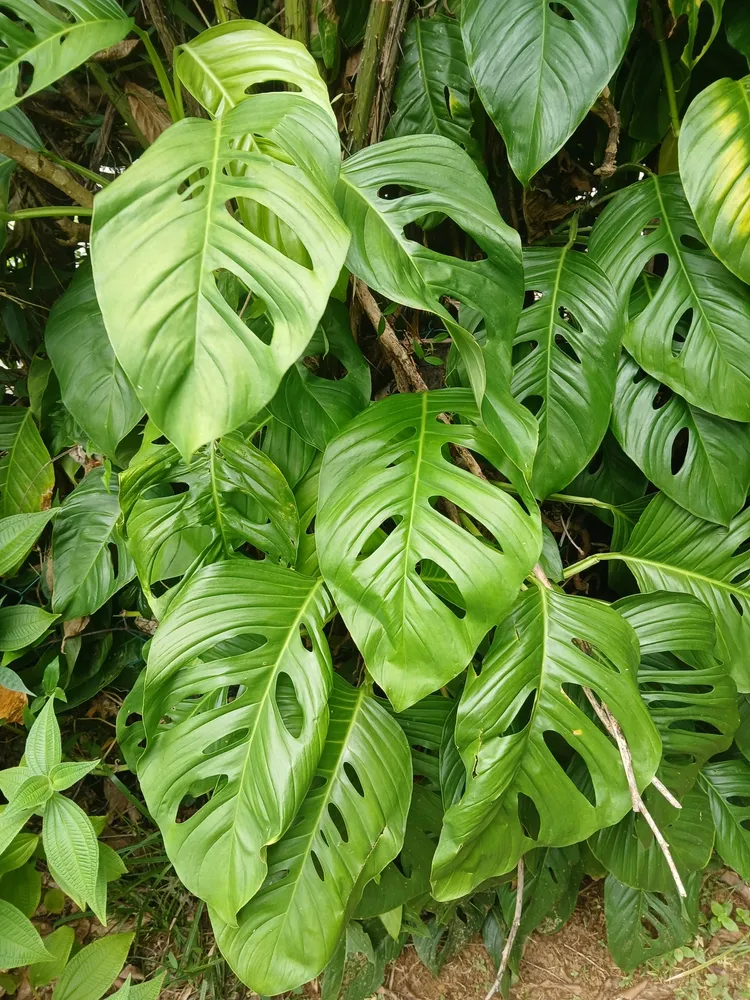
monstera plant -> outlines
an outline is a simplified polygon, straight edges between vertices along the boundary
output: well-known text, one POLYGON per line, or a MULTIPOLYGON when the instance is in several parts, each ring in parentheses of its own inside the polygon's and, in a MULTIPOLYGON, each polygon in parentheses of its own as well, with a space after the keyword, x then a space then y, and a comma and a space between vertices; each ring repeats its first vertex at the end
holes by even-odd
MULTIPOLYGON (((26 823, 42 816, 49 874, 72 899, 106 921, 106 885, 123 871, 66 790, 98 765, 64 762, 54 713, 73 710, 106 686, 123 695, 117 726, 125 791, 142 798, 179 880, 205 904, 221 954, 242 983, 268 997, 322 976, 325 997, 365 998, 378 988, 385 966, 411 939, 434 972, 455 948, 448 929, 459 911, 469 936, 484 926, 499 970, 492 992, 507 991, 527 937, 543 919, 559 927, 572 912, 583 877, 602 878, 610 948, 624 971, 690 940, 697 927, 701 874, 714 854, 750 879, 750 75, 750 11, 741 3, 692 0, 476 0, 420 6, 410 1, 217 3, 207 29, 181 4, 118 7, 116 0, 1 0, 0 143, 4 220, 0 458, 0 690, 16 695, 31 729, 23 763, 0 774, 0 875, 28 863, 26 823), (77 100, 86 138, 61 143, 55 101, 77 100)), ((39 966, 70 941, 39 935, 0 887, 0 921, 16 928, 0 967, 39 966)))

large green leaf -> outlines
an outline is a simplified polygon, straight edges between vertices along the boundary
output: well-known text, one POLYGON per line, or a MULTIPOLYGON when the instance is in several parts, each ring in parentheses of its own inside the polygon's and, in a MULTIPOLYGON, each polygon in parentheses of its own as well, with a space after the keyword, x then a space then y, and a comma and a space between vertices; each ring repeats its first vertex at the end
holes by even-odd
POLYGON ((126 960, 129 949, 135 935, 132 932, 107 935, 87 945, 75 954, 65 967, 52 994, 53 1000, 99 1000, 109 988, 118 976, 126 960))
POLYGON ((606 275, 587 255, 566 247, 560 250, 531 249, 524 256, 527 296, 534 295, 531 304, 522 312, 514 343, 514 363, 511 392, 536 414, 539 425, 539 440, 530 483, 536 495, 543 498, 567 485, 589 463, 604 437, 609 421, 622 332, 614 289, 606 275))
POLYGON ((750 16, 744 0, 725 0, 723 14, 723 23, 725 28, 727 40, 733 47, 743 54, 750 64, 750 16))
POLYGON ((238 912, 258 890, 266 874, 266 846, 277 841, 288 828, 310 784, 324 742, 328 717, 327 698, 331 680, 331 662, 322 628, 331 607, 321 581, 266 562, 236 559, 206 567, 194 575, 171 604, 150 646, 144 698, 144 723, 149 742, 137 768, 148 806, 164 836, 166 850, 187 887, 206 901, 226 924, 236 924, 238 912), (197 788, 194 794, 213 793, 189 818, 179 814, 182 801, 197 788), (188 711, 175 711, 188 698, 188 711))
POLYGON ((8 442, 8 455, 0 464, 0 481, 2 485, 2 512, 4 516, 36 512, 50 504, 55 480, 52 460, 41 438, 30 409, 15 409, 14 417, 18 420, 17 428, 8 442))
POLYGON ((403 41, 403 50, 394 95, 395 109, 386 133, 388 137, 431 134, 443 135, 462 146, 477 161, 482 160, 479 145, 471 134, 473 119, 471 104, 474 85, 469 70, 458 20, 441 14, 426 18, 415 17, 409 22, 403 41))
POLYGON ((0 110, 4 110, 35 93, 46 88, 87 60, 95 53, 119 42, 130 30, 132 21, 114 0, 59 0, 58 7, 62 9, 59 15, 34 0, 3 0, 3 7, 15 14, 14 19, 4 13, 0 14, 0 110), (33 74, 23 92, 19 93, 20 71, 27 65, 33 66, 33 74))
POLYGON ((335 180, 338 169, 338 136, 329 112, 296 94, 257 94, 219 120, 186 119, 169 129, 126 171, 96 197, 92 249, 97 294, 114 352, 152 419, 187 458, 204 443, 240 426, 272 398, 286 369, 298 358, 313 334, 344 260, 349 237, 326 190, 335 180), (266 206, 297 235, 309 258, 309 266, 296 262, 240 223, 226 207, 235 198, 266 206), (222 296, 214 274, 225 268, 263 302, 273 333, 269 344, 253 332, 222 296), (236 148, 236 142, 249 133, 261 136, 268 154, 236 148))
POLYGON ((220 949, 238 976, 259 994, 274 995, 294 988, 319 974, 330 959, 366 884, 395 857, 402 845, 412 786, 412 774, 408 744, 394 719, 362 688, 355 690, 337 676, 331 695, 328 736, 314 781, 291 830, 269 850, 269 876, 263 888, 238 915, 238 927, 227 926, 212 912, 212 920, 220 949))
POLYGON ((44 960, 51 957, 36 929, 20 910, 5 900, 0 899, 0 968, 13 968, 44 960))
POLYGON ((716 831, 716 848, 723 860, 745 880, 750 879, 750 786, 750 764, 744 760, 728 760, 709 764, 704 767, 701 776, 701 782, 708 793, 716 831))
POLYGON ((689 879, 686 886, 688 898, 683 902, 674 887, 664 893, 643 891, 626 886, 611 875, 607 876, 605 883, 605 911, 608 945, 616 963, 625 973, 630 973, 638 966, 691 941, 698 931, 699 901, 702 878, 697 874, 689 879))
POLYGON ((750 234, 750 75, 738 81, 727 79, 718 80, 699 93, 686 112, 679 139, 680 171, 686 195, 699 226, 712 250, 727 267, 746 282, 750 282, 750 249, 747 244, 750 234))
POLYGON ((120 510, 116 477, 107 476, 102 466, 91 470, 64 501, 53 528, 53 569, 54 585, 52 603, 53 610, 67 619, 90 615, 104 604, 118 590, 133 578, 135 569, 126 545, 117 527, 120 510))
POLYGON ((45 346, 59 381, 64 404, 94 443, 105 455, 113 457, 120 441, 143 416, 143 408, 115 356, 107 334, 97 300, 90 265, 84 264, 79 269, 65 292, 57 301, 51 312, 45 332, 45 346))
POLYGON ((50 614, 36 605, 24 604, 13 605, 0 608, 0 650, 17 650, 22 649, 34 642, 39 638, 52 626, 59 616, 55 614, 50 614))
POLYGON ((653 483, 675 501, 698 517, 725 524, 743 507, 750 485, 750 425, 724 419, 693 406, 650 376, 624 351, 620 361, 613 412, 612 428, 623 449, 653 483))
POLYGON ((716 633, 714 618, 708 607, 698 599, 689 594, 657 591, 646 594, 636 594, 620 599, 613 606, 631 624, 637 635, 642 656, 665 652, 690 651, 694 653, 713 653, 715 649, 716 633))
POLYGON ((585 0, 567 0, 560 10, 545 0, 464 0, 461 19, 469 65, 481 100, 505 140, 512 169, 524 185, 555 154, 577 128, 615 72, 624 53, 635 18, 636 0, 601 0, 593 4, 585 0))
POLYGON ((750 558, 746 544, 750 536, 750 511, 743 511, 732 520, 727 528, 698 519, 660 493, 651 502, 636 526, 625 549, 620 553, 612 553, 611 557, 624 560, 635 577, 641 591, 665 590, 691 594, 702 600, 714 612, 717 628, 717 654, 730 672, 740 691, 750 691, 750 558))
POLYGON ((542 549, 536 504, 526 495, 529 514, 507 493, 450 463, 449 443, 476 451, 512 476, 508 461, 487 431, 477 423, 478 412, 469 389, 446 389, 433 392, 390 396, 361 413, 328 447, 321 470, 316 535, 319 561, 339 610, 377 683, 384 689, 397 711, 403 710, 449 681, 467 665, 482 637, 507 610, 542 549), (447 604, 420 573, 437 565, 458 590, 455 605, 447 604), (453 522, 445 511, 444 498, 483 525, 499 546, 453 522), (467 423, 447 425, 437 419, 444 412, 458 412, 467 423))
POLYGON ((455 739, 467 773, 466 791, 460 801, 448 809, 433 866, 433 894, 439 899, 457 898, 470 892, 483 880, 512 870, 524 852, 535 846, 564 846, 581 840, 600 828, 615 823, 630 809, 630 796, 618 749, 592 717, 580 689, 586 686, 605 702, 619 723, 632 749, 634 768, 640 788, 651 782, 660 758, 660 740, 637 691, 638 640, 632 628, 609 605, 583 598, 572 598, 537 584, 521 594, 512 612, 496 629, 494 640, 478 675, 470 668, 458 712, 455 739), (562 749, 579 757, 594 791, 588 798, 566 772, 562 749))
POLYGON ((16 514, 0 519, 0 575, 5 576, 12 574, 23 562, 46 525, 57 513, 60 508, 50 508, 39 512, 16 514))
POLYGON ((722 10, 725 0, 669 0, 670 9, 676 22, 683 19, 687 26, 688 36, 682 55, 682 59, 688 69, 692 69, 703 56, 716 38, 722 23, 722 10), (701 8, 704 1, 711 10, 712 25, 707 38, 701 31, 700 49, 696 50, 696 43, 700 26, 701 8))
POLYGON ((268 457, 235 432, 208 446, 187 464, 173 445, 155 445, 142 462, 134 463, 121 475, 121 502, 130 549, 144 588, 148 591, 155 582, 180 576, 198 559, 218 552, 227 555, 242 544, 249 542, 276 559, 292 564, 296 558, 299 531, 297 510, 293 494, 280 472, 268 457))
POLYGON ((650 375, 672 388, 690 403, 715 414, 737 420, 750 421, 750 366, 747 361, 750 344, 750 291, 713 256, 693 218, 677 174, 659 177, 653 175, 626 188, 610 203, 594 225, 588 251, 612 279, 624 309, 643 270, 654 257, 667 261, 666 272, 645 309, 630 313, 624 341, 626 348, 650 375))
POLYGON ((318 72, 315 60, 301 43, 286 38, 262 23, 249 20, 231 20, 201 33, 178 50, 175 62, 175 70, 185 86, 214 117, 220 117, 242 102, 262 84, 281 81, 289 84, 332 116, 327 89, 318 72))
POLYGON ((519 469, 530 470, 538 432, 532 416, 509 396, 510 362, 513 334, 522 303, 523 278, 519 235, 502 220, 489 187, 468 154, 451 140, 436 135, 393 139, 363 150, 343 163, 336 197, 343 216, 353 235, 346 266, 362 281, 393 301, 435 314, 444 322, 464 360, 477 401, 482 404, 484 420, 519 469), (432 249, 426 244, 407 237, 405 228, 434 213, 443 213, 471 237, 486 257, 469 262, 432 249), (471 333, 455 319, 442 300, 447 295, 485 318, 486 345, 481 350, 471 333), (395 187, 397 197, 387 197, 395 187))
POLYGON ((359 412, 367 406, 370 398, 371 382, 368 364, 352 336, 348 310, 345 305, 332 299, 329 303, 313 338, 305 351, 306 357, 296 362, 285 375, 277 392, 269 406, 270 412, 292 429, 317 450, 324 451, 329 441, 359 412), (339 377, 335 366, 337 362, 345 369, 345 376, 339 377))

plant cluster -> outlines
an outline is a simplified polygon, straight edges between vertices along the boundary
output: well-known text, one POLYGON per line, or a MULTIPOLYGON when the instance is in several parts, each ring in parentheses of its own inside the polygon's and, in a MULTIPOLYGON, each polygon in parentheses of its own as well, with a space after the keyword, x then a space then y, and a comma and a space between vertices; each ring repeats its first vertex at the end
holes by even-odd
MULTIPOLYGON (((624 971, 693 940, 702 874, 714 855, 750 879, 750 161, 750 11, 741 0, 465 0, 449 3, 216 0, 215 8, 117 0, 0 0, 0 175, 6 233, 1 265, 0 548, 0 711, 30 726, 22 763, 0 773, 0 967, 29 966, 30 982, 58 980, 56 1000, 79 967, 108 969, 98 999, 126 959, 130 935, 110 936, 73 954, 69 927, 40 938, 14 885, 39 880, 36 859, 73 903, 106 922, 107 885, 124 867, 67 791, 104 763, 63 759, 56 712, 72 712, 108 685, 126 691, 116 726, 119 749, 183 885, 206 904, 219 948, 238 978, 263 996, 289 991, 322 974, 323 998, 369 996, 408 940, 434 970, 483 928, 505 992, 530 932, 566 921, 585 875, 603 879, 610 949, 624 971)), ((124 988, 118 996, 156 997, 160 981, 124 988)))

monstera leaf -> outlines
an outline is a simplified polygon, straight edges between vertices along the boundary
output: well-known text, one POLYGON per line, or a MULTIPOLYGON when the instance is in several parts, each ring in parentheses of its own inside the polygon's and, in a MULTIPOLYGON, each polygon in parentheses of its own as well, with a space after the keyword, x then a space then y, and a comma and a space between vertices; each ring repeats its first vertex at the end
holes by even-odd
POLYGON ((268 457, 235 432, 207 446, 188 464, 173 445, 157 445, 142 462, 134 462, 121 476, 121 502, 130 549, 143 585, 148 592, 156 581, 181 576, 195 560, 210 552, 227 555, 247 541, 277 559, 293 565, 296 558, 299 528, 297 510, 293 494, 281 473, 268 457))
POLYGON ((97 300, 90 266, 84 263, 77 271, 66 291, 57 301, 51 312, 45 332, 45 346, 59 381, 64 403, 97 448, 112 458, 120 441, 143 416, 143 408, 115 356, 107 334, 97 300))
POLYGON ((733 272, 750 284, 750 249, 747 244, 750 233, 750 183, 747 176, 750 171, 750 75, 740 80, 721 79, 715 82, 699 93, 688 108, 680 134, 679 151, 680 171, 687 198, 706 241, 719 259, 733 272))
POLYGON ((715 39, 722 24, 722 10, 725 0, 669 0, 669 6, 675 21, 683 18, 687 24, 688 37, 681 59, 690 70, 701 59, 715 39), (704 1, 711 10, 712 26, 707 39, 702 42, 700 49, 696 52, 696 41, 699 29, 700 10, 704 1))
POLYGON ((511 392, 536 414, 539 425, 539 440, 530 483, 536 495, 543 498, 565 486, 587 465, 600 445, 608 426, 622 334, 615 292, 608 278, 588 256, 567 247, 561 250, 532 249, 524 257, 527 297, 534 299, 522 313, 514 343, 514 363, 511 392))
POLYGON ((348 236, 325 190, 338 171, 338 135, 328 112, 297 94, 258 94, 215 122, 189 118, 168 129, 132 166, 96 197, 92 251, 97 294, 114 352, 152 419, 187 458, 202 444, 240 426, 272 398, 286 369, 298 358, 314 332, 345 258, 348 236), (229 211, 226 204, 236 197, 268 207, 295 233, 309 256, 310 266, 296 262, 245 227, 229 211), (213 272, 225 268, 263 301, 273 333, 269 343, 254 333, 224 299, 213 272), (237 149, 233 142, 250 133, 263 137, 266 149, 279 155, 237 149), (245 171, 231 172, 239 164, 245 171))
POLYGON ((750 764, 744 760, 728 760, 709 764, 704 767, 701 776, 701 782, 708 794, 716 830, 716 847, 725 863, 738 872, 742 879, 750 879, 750 831, 748 827, 750 819, 750 764))
POLYGON ((466 59, 459 22, 454 18, 440 14, 427 18, 414 17, 409 23, 403 41, 403 51, 394 96, 396 108, 387 130, 387 137, 432 134, 445 136, 462 146, 479 164, 482 155, 478 144, 471 134, 473 120, 471 101, 474 86, 466 59))
POLYGON ((746 544, 750 534, 750 512, 744 511, 736 516, 726 528, 696 518, 660 493, 651 502, 636 526, 625 549, 619 553, 606 553, 609 558, 623 559, 635 577, 641 591, 666 590, 692 594, 704 602, 714 613, 717 629, 717 654, 730 672, 740 691, 750 691, 750 582, 750 556, 746 544))
POLYGON ((505 471, 509 463, 485 428, 471 423, 479 418, 470 390, 449 389, 426 393, 390 396, 360 414, 327 448, 321 471, 316 536, 321 570, 333 593, 338 608, 377 683, 384 689, 397 712, 401 711, 447 683, 467 665, 485 632, 508 610, 523 579, 535 564, 541 548, 541 533, 534 502, 527 498, 529 514, 505 492, 449 462, 449 444, 460 445, 480 454, 505 471), (430 565, 438 566, 458 591, 453 604, 446 601, 421 575, 430 565), (457 412, 468 422, 448 425, 438 419, 443 412, 457 412), (474 531, 450 520, 457 507, 474 531), (470 518, 485 526, 486 538, 470 518))
POLYGON ((559 5, 528 0, 464 0, 461 17, 463 34, 470 69, 482 102, 505 141, 512 170, 524 185, 556 153, 577 128, 615 72, 624 53, 635 20, 636 0, 606 0, 592 5, 585 0, 569 0, 559 5))
POLYGON ((364 688, 355 690, 337 676, 331 694, 328 736, 312 786, 290 831, 269 850, 269 878, 258 894, 239 913, 236 928, 211 915, 220 950, 239 977, 257 993, 272 995, 289 990, 316 976, 330 960, 367 883, 397 855, 403 842, 412 785, 412 774, 408 746, 397 724, 364 688))
POLYGON ((53 610, 68 620, 92 614, 135 575, 135 567, 116 524, 120 514, 117 485, 114 477, 106 477, 104 469, 100 467, 91 470, 63 503, 54 524, 52 549, 54 584, 52 603, 53 610), (116 552, 116 562, 113 556, 113 548, 116 552))
POLYGON ((519 236, 501 218, 490 189, 467 153, 444 136, 420 136, 417 144, 411 136, 389 140, 361 151, 343 163, 336 197, 344 220, 353 234, 346 267, 368 285, 394 301, 436 314, 445 324, 461 354, 485 422, 517 467, 529 472, 537 437, 536 423, 527 410, 516 403, 508 392, 512 338, 522 303, 523 279, 519 236), (444 213, 469 235, 486 255, 483 260, 467 261, 445 255, 407 237, 404 228, 432 213, 444 213), (468 329, 457 322, 441 298, 450 295, 485 318, 486 345, 481 349, 468 329), (397 197, 385 197, 395 186, 397 197))
POLYGON ((313 338, 306 350, 307 357, 293 365, 283 378, 279 389, 268 409, 317 450, 324 451, 329 441, 359 412, 367 406, 370 398, 371 382, 368 364, 352 336, 348 311, 344 304, 331 299, 313 338), (347 371, 343 378, 336 378, 336 362, 347 371), (330 377, 322 377, 325 370, 330 377))
POLYGON ((466 790, 460 801, 448 809, 433 865, 433 894, 439 899, 457 898, 470 892, 485 879, 510 871, 526 851, 535 846, 570 845, 619 820, 630 807, 630 797, 618 749, 577 700, 583 687, 591 688, 617 719, 631 747, 639 787, 650 783, 660 759, 660 741, 637 690, 638 641, 632 628, 609 606, 589 599, 568 597, 538 584, 521 594, 510 616, 501 622, 478 675, 470 668, 458 711, 455 740, 467 772, 466 790), (594 791, 590 798, 580 791, 554 753, 558 739, 580 758, 594 791))
POLYGON ((695 653, 713 653, 715 649, 716 633, 714 618, 708 607, 703 602, 688 594, 657 591, 650 593, 632 595, 621 599, 613 605, 621 615, 626 619, 636 632, 642 656, 669 651, 691 651, 695 653))
POLYGON ((650 376, 624 351, 620 360, 613 411, 612 430, 626 453, 655 485, 680 505, 699 517, 726 525, 743 506, 750 486, 750 425, 724 419, 693 406, 650 376))
POLYGON ((618 881, 614 876, 608 875, 605 882, 605 911, 608 944, 614 960, 624 972, 629 973, 642 964, 692 941, 698 929, 699 901, 702 878, 697 874, 686 881, 687 899, 683 902, 674 886, 666 892, 650 892, 631 888, 618 881))
POLYGON ((750 291, 713 256, 694 221, 677 175, 651 176, 623 190, 598 218, 592 233, 588 251, 613 281, 623 304, 627 302, 642 270, 654 257, 668 261, 666 272, 648 305, 628 320, 624 344, 645 371, 674 390, 694 406, 733 420, 750 421, 750 367, 746 361, 750 350, 750 291))
POLYGON ((0 17, 0 39, 2 43, 2 56, 0 60, 0 111, 16 105, 19 101, 46 88, 90 58, 96 52, 118 43, 130 30, 132 21, 114 0, 60 0, 57 6, 71 16, 68 20, 33 0, 3 0, 2 8, 13 13, 13 19, 4 13, 0 17), (33 75, 22 93, 18 93, 20 72, 24 65, 33 66, 33 75))
POLYGON ((285 81, 332 116, 327 88, 320 76, 314 59, 301 43, 286 38, 262 23, 241 19, 229 21, 202 32, 188 43, 179 47, 175 62, 175 70, 188 91, 215 117, 221 117, 252 94, 260 85, 273 81, 285 81))
POLYGON ((321 582, 267 562, 234 559, 198 570, 171 603, 151 644, 143 700, 143 719, 148 745, 138 762, 139 778, 149 807, 162 832, 167 852, 187 889, 206 900, 224 924, 236 926, 239 912, 259 889, 266 874, 266 846, 277 841, 291 823, 310 784, 323 746, 328 720, 327 698, 331 682, 330 656, 322 628, 331 606, 321 582), (209 799, 187 818, 179 814, 185 796, 207 794, 209 799), (178 708, 188 698, 189 711, 178 708))

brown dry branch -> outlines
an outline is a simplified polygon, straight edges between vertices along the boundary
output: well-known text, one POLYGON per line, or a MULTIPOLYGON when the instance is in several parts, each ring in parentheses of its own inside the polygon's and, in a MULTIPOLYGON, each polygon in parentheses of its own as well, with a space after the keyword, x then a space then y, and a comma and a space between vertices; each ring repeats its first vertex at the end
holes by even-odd
POLYGON ((20 166, 52 185, 65 194, 74 202, 83 207, 93 207, 93 194, 80 184, 68 170, 46 158, 41 154, 24 146, 5 135, 0 135, 0 153, 12 159, 20 166))
POLYGON ((518 860, 517 873, 517 884, 514 917, 506 939, 496 977, 484 1000, 491 1000, 499 990, 508 965, 511 953, 519 928, 522 916, 525 866, 523 856, 518 860))
POLYGON ((608 178, 614 175, 616 171, 616 159, 618 148, 620 132, 620 117, 618 111, 611 102, 609 89, 607 86, 592 109, 595 114, 605 122, 609 129, 608 139, 602 164, 593 173, 603 178, 608 178))

